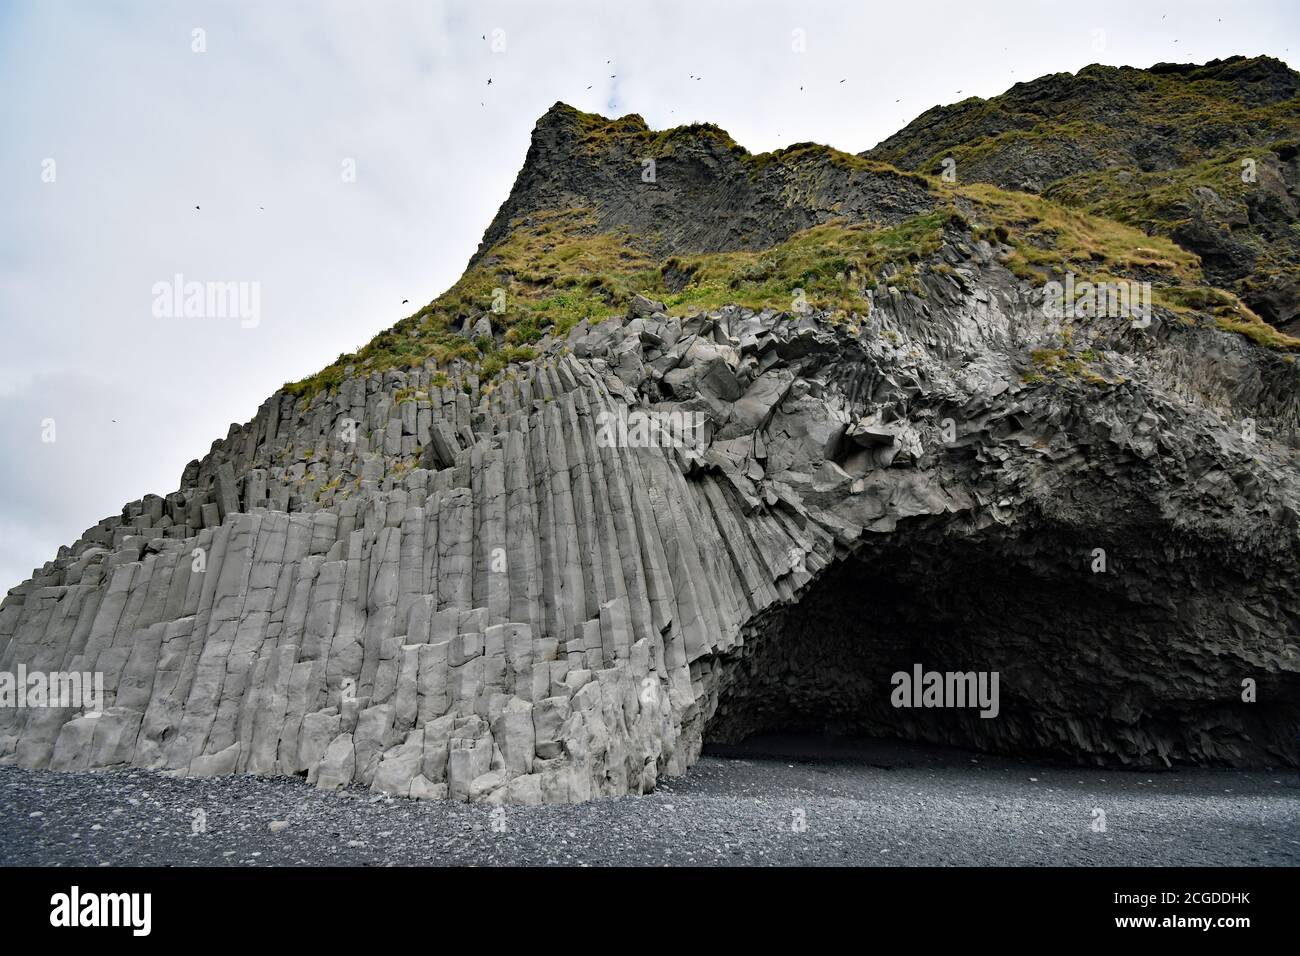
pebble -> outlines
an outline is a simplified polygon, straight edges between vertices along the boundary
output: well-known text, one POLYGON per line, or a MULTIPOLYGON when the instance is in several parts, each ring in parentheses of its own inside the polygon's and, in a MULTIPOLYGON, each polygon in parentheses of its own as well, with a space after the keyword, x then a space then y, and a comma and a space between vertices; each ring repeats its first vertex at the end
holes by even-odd
POLYGON ((1007 865, 1300 865, 1299 780, 1269 771, 1185 768, 1153 778, 984 755, 975 769, 969 752, 913 747, 856 759, 773 759, 761 751, 737 760, 707 753, 694 769, 651 794, 572 805, 509 808, 509 832, 491 832, 490 807, 446 801, 380 800, 361 786, 326 793, 298 778, 237 775, 195 779, 124 770, 58 773, 0 765, 0 865, 335 865, 341 862, 375 865, 708 865, 1007 865), (1091 832, 1093 806, 1106 807, 1108 827, 1104 836, 1091 832), (154 813, 120 815, 147 791, 154 813), (206 833, 193 837, 191 809, 206 808, 206 833), (807 831, 791 832, 791 807, 804 809, 807 831), (114 823, 106 829, 97 821, 111 814, 114 823))

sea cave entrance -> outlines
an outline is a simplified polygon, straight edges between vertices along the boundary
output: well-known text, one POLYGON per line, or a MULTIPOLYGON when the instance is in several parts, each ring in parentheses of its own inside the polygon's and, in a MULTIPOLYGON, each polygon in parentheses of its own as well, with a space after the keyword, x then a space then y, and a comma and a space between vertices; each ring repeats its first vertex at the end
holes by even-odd
POLYGON ((1270 724, 1283 715, 1240 706, 1240 674, 1214 655, 1214 638, 1223 628, 1223 615, 1207 617, 1215 587, 1237 585, 1201 578, 1195 607, 1175 587, 1197 572, 1185 564, 1127 577, 1093 571, 1092 550, 1084 543, 1055 538, 982 540, 938 534, 862 550, 821 574, 794 603, 777 608, 749 625, 745 647, 716 659, 711 672, 712 697, 702 730, 705 751, 762 736, 801 735, 820 738, 883 738, 1093 764, 1162 767, 1174 763, 1287 763, 1289 747, 1270 724))

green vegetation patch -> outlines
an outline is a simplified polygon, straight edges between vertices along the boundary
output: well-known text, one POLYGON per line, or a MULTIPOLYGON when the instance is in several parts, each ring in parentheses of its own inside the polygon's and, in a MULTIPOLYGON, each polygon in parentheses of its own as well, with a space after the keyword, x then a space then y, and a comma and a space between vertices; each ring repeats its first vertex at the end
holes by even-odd
POLYGON ((974 204, 982 232, 1012 247, 1014 251, 1007 261, 1008 268, 1023 278, 1039 281, 1070 271, 1092 275, 1103 273, 1115 276, 1156 276, 1175 284, 1200 282, 1199 259, 1163 237, 1149 236, 1135 228, 1048 200, 1035 194, 1006 191, 987 184, 969 184, 952 191, 974 204))
MULTIPOLYGON (((1235 201, 1241 156, 1223 155, 1174 172, 1116 175, 1114 170, 1062 180, 1050 198, 980 184, 952 185, 815 144, 800 144, 768 154, 750 155, 716 127, 705 125, 653 133, 636 115, 613 120, 573 111, 583 139, 596 149, 622 137, 653 153, 699 137, 714 138, 756 173, 769 164, 824 169, 824 164, 908 178, 923 184, 936 200, 936 209, 891 226, 835 220, 808 228, 765 250, 672 256, 662 262, 642 249, 632 234, 601 230, 591 209, 534 212, 512 223, 508 236, 488 251, 443 295, 314 375, 284 387, 288 393, 307 397, 338 387, 350 366, 357 373, 436 365, 435 387, 453 386, 453 363, 468 362, 486 383, 511 364, 535 359, 534 345, 548 333, 565 334, 583 319, 594 322, 625 311, 630 298, 641 292, 679 313, 728 305, 793 311, 803 305, 835 314, 868 312, 868 292, 904 287, 920 293, 919 272, 948 270, 933 260, 949 230, 967 231, 1010 248, 1003 262, 1020 278, 1041 283, 1070 271, 1094 281, 1150 280, 1154 301, 1185 317, 1210 314, 1218 326, 1269 348, 1300 352, 1300 341, 1271 328, 1232 293, 1205 285, 1198 258, 1158 233, 1168 232, 1167 213, 1189 189, 1202 184, 1235 201), (486 315, 501 337, 472 342, 455 330, 471 327, 486 315)), ((1295 110, 1283 103, 1264 112, 1295 110)))
POLYGON ((444 295, 315 375, 284 387, 293 395, 309 395, 338 386, 348 365, 365 372, 420 366, 431 359, 441 367, 460 359, 476 365, 481 378, 491 379, 508 364, 532 360, 536 353, 531 346, 549 331, 563 335, 584 318, 594 322, 624 311, 634 295, 641 292, 678 310, 713 309, 729 303, 754 308, 792 309, 800 292, 810 308, 866 312, 865 291, 877 287, 885 264, 901 264, 903 268, 890 277, 889 284, 903 283, 919 263, 939 249, 945 227, 956 217, 951 210, 933 212, 887 228, 836 221, 811 228, 768 250, 674 257, 662 263, 637 249, 629 236, 599 231, 589 210, 543 212, 516 223, 509 236, 490 250, 444 295), (504 333, 504 348, 490 341, 472 343, 452 329, 486 316, 504 333), (672 280, 685 275, 685 284, 672 280))

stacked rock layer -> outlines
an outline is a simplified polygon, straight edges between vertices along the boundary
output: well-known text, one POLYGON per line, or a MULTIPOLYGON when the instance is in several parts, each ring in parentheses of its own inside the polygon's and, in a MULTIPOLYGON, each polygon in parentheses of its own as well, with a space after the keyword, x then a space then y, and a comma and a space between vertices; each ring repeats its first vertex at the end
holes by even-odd
POLYGON ((896 288, 853 315, 726 308, 677 316, 642 296, 624 313, 541 341, 538 357, 486 383, 466 369, 454 388, 438 364, 372 373, 350 367, 338 387, 302 395, 283 389, 185 471, 178 491, 133 502, 62 551, 0 605, 0 671, 101 673, 103 708, 0 708, 0 762, 65 770, 129 765, 198 776, 227 773, 303 775, 322 788, 357 784, 403 796, 533 804, 642 792, 693 764, 705 742, 788 729, 876 734, 1122 765, 1295 763, 1300 710, 1298 560, 1300 372, 1292 357, 1156 309, 1150 324, 1095 318, 1065 328, 1044 311, 1043 291, 1003 268, 1004 250, 954 224, 909 291, 896 288), (928 670, 999 673, 999 714, 893 707, 891 675, 919 664, 928 670), (703 418, 699 436, 610 426, 654 415, 703 418), (1054 365, 1064 336, 1087 337, 1086 358, 1054 365))

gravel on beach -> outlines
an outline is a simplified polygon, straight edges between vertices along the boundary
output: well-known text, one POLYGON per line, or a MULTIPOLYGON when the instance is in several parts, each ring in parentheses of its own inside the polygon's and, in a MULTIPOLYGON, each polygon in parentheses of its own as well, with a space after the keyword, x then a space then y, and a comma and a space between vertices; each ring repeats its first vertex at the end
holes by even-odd
POLYGON ((845 742, 771 738, 709 753, 684 777, 664 780, 655 793, 572 806, 504 807, 394 799, 358 788, 321 792, 300 779, 233 776, 186 779, 135 769, 64 773, 0 767, 0 865, 136 866, 141 865, 619 865, 1267 865, 1300 865, 1300 784, 1295 770, 1178 769, 1162 772, 1083 768, 887 742, 845 742))

